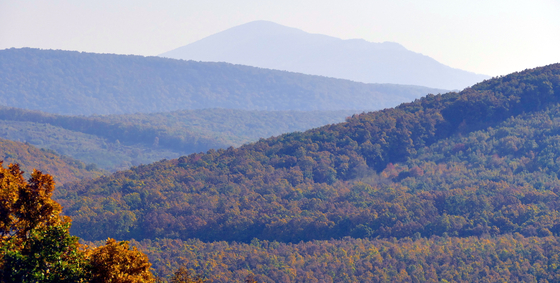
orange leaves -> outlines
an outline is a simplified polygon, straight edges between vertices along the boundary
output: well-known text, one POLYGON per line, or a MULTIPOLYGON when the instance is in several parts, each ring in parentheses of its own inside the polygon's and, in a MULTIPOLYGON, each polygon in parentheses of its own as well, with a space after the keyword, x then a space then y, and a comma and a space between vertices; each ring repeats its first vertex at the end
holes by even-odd
POLYGON ((129 248, 129 243, 125 241, 119 243, 113 239, 108 239, 105 246, 98 247, 91 252, 90 259, 91 268, 93 272, 92 282, 136 283, 147 282, 154 282, 155 279, 149 270, 151 265, 147 256, 139 251, 134 246, 133 250, 129 248))
POLYGON ((18 165, 10 164, 8 169, 2 168, 2 162, 0 162, 0 175, 1 179, 0 198, 0 202, 2 205, 0 209, 0 232, 2 236, 16 237, 24 241, 28 235, 29 231, 38 227, 44 227, 69 222, 69 220, 60 215, 62 208, 58 203, 51 199, 52 194, 54 190, 54 182, 51 176, 43 174, 39 171, 34 170, 28 183, 24 181, 23 174, 18 165))
MULTIPOLYGON (((52 176, 34 170, 28 182, 24 181, 18 165, 10 165, 8 169, 3 168, 0 163, 0 281, 7 282, 27 281, 32 282, 83 282, 93 278, 93 282, 115 282, 122 283, 145 282, 153 281, 153 277, 149 271, 150 265, 147 256, 135 249, 130 250, 127 242, 117 242, 112 239, 107 240, 107 245, 91 250, 86 249, 78 243, 78 238, 69 235, 70 218, 61 215, 62 207, 55 201, 51 199, 55 186, 52 176)), ((128 212, 120 215, 126 217, 128 212)))
POLYGON ((78 180, 85 177, 94 177, 99 176, 101 172, 97 171, 88 171, 83 168, 83 164, 77 160, 73 160, 67 157, 63 157, 51 151, 36 148, 28 144, 2 139, 0 139, 0 158, 4 158, 5 163, 20 163, 19 168, 31 173, 33 167, 39 168, 43 171, 53 175, 58 183, 66 183, 78 180))

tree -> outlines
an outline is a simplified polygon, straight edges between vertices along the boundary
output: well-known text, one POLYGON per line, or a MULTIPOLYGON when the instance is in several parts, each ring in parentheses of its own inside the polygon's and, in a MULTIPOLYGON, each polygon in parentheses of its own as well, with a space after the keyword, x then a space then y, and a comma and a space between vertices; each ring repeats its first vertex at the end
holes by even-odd
POLYGON ((18 245, 16 241, 10 241, 3 243, 2 252, 3 257, 1 277, 2 282, 85 282, 89 275, 87 267, 88 265, 86 257, 78 242, 78 238, 69 235, 68 231, 70 226, 68 223, 63 225, 50 226, 43 229, 35 229, 31 230, 28 238, 18 245))
POLYGON ((0 236, 2 240, 9 239, 16 240, 21 242, 26 240, 30 235, 31 230, 70 223, 70 218, 64 217, 60 215, 62 208, 58 203, 51 199, 55 186, 53 179, 50 175, 34 170, 28 183, 23 179, 23 173, 17 164, 10 164, 8 169, 3 168, 1 160, 0 162, 0 236))
POLYGON ((147 256, 140 252, 136 248, 130 249, 127 242, 117 242, 110 238, 105 245, 92 250, 78 243, 79 238, 69 234, 72 219, 61 215, 62 207, 55 201, 51 199, 55 187, 54 178, 35 169, 27 183, 23 177, 23 173, 17 164, 10 164, 7 169, 3 167, 0 160, 0 282, 115 282, 119 283, 154 282, 153 276, 149 270, 150 266, 147 256))
POLYGON ((127 241, 118 242, 113 239, 108 239, 105 246, 101 246, 93 251, 90 257, 90 266, 92 273, 92 278, 91 282, 96 283, 108 282, 121 283, 150 282, 154 282, 155 278, 149 270, 151 266, 147 256, 141 252, 135 247, 131 250, 127 241))
POLYGON ((4 282, 79 282, 88 277, 85 267, 87 263, 77 237, 69 236, 70 218, 61 216, 61 206, 51 199, 54 188, 54 182, 51 176, 34 170, 28 182, 24 180, 23 173, 17 164, 11 164, 6 170, 0 161, 0 268, 0 280, 4 282))

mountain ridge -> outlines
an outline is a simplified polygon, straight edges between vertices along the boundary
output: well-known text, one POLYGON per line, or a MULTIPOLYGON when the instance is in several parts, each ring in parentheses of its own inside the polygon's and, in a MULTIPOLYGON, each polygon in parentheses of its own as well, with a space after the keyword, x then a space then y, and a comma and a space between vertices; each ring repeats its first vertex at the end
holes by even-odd
POLYGON ((80 161, 69 157, 60 155, 50 150, 40 149, 29 144, 4 139, 0 138, 0 166, 2 162, 6 168, 8 164, 19 164, 20 168, 25 172, 27 177, 29 177, 34 168, 44 173, 52 175, 57 184, 62 185, 66 183, 77 181, 84 178, 91 178, 98 177, 106 172, 98 170, 95 166, 87 165, 80 161))
POLYGON ((28 142, 38 147, 51 149, 63 154, 110 171, 126 169, 130 166, 149 163, 164 159, 170 159, 195 152, 206 151, 212 148, 226 148, 232 146, 237 146, 263 138, 291 131, 303 130, 331 123, 344 121, 344 118, 356 113, 352 111, 257 111, 226 109, 181 110, 161 113, 111 115, 99 116, 68 116, 0 106, 0 138, 28 142))
MULTIPOLYGON (((412 236, 414 230, 426 236, 442 234, 435 223, 426 226, 432 219, 418 227, 417 220, 408 219, 409 231, 402 235, 398 221, 381 218, 372 222, 357 212, 352 219, 345 220, 338 208, 354 203, 359 211, 361 195, 375 197, 411 194, 427 207, 416 207, 418 213, 424 209, 435 215, 444 214, 444 210, 435 210, 438 204, 420 194, 425 190, 437 194, 437 187, 412 191, 399 181, 408 177, 424 178, 431 169, 439 177, 439 170, 446 172, 463 167, 451 164, 434 171, 432 162, 428 162, 421 168, 412 164, 400 167, 394 164, 402 163, 424 152, 434 152, 430 147, 456 135, 466 134, 497 125, 512 117, 543 110, 560 102, 560 63, 509 75, 476 85, 461 92, 433 95, 389 109, 354 115, 345 122, 301 132, 290 133, 234 148, 214 150, 141 166, 106 177, 65 186, 61 191, 103 201, 102 191, 119 192, 123 197, 117 201, 124 213, 135 213, 134 219, 113 230, 114 235, 138 239, 162 237, 197 238, 207 241, 223 240, 247 242, 254 238, 292 242, 364 235, 390 237, 395 235, 412 236), (395 188, 386 187, 386 183, 363 184, 360 179, 377 178, 377 174, 396 180, 395 188), (126 195, 141 193, 145 195, 144 201, 151 206, 143 210, 137 210, 139 203, 126 201, 126 195), (321 202, 329 199, 337 204, 332 206, 313 206, 312 199, 321 202), (297 214, 306 209, 309 214, 297 214), (184 198, 186 202, 175 202, 184 198)), ((89 223, 75 217, 76 230, 83 239, 96 240, 109 236, 108 232, 79 228, 84 225, 91 228, 91 220, 103 214, 87 216, 89 223)), ((445 150, 450 153, 460 152, 470 147, 465 144, 445 150)), ((518 150, 523 145, 527 154, 536 147, 526 141, 517 146, 518 150)), ((488 152, 490 165, 506 166, 488 152)), ((71 206, 71 216, 80 215, 81 206, 71 206)), ((484 233, 473 224, 466 233, 484 233)), ((537 164, 540 156, 533 153, 528 159, 537 164)), ((501 188, 500 183, 490 179, 496 189, 501 188)), ((98 226, 106 221, 99 218, 98 226)), ((547 145, 555 140, 546 139, 547 145)), ((367 210, 379 208, 366 206, 367 210)))
POLYGON ((228 29, 189 44, 161 54, 158 56, 170 58, 201 61, 225 62, 329 77, 346 79, 358 82, 371 83, 389 83, 411 85, 420 85, 448 89, 461 89, 490 77, 445 66, 428 56, 410 51, 398 43, 390 42, 374 43, 361 39, 352 39, 344 40, 325 35, 307 33, 301 30, 266 21, 254 21, 228 29))
POLYGON ((395 106, 406 101, 410 101, 429 93, 439 93, 444 90, 422 87, 385 84, 366 84, 336 79, 223 63, 204 63, 163 58, 128 55, 100 54, 69 51, 42 50, 26 48, 0 50, 0 101, 5 106, 42 111, 59 114, 82 115, 166 112, 176 110, 214 108, 254 110, 372 110, 395 106))
POLYGON ((354 115, 345 122, 260 140, 237 148, 219 149, 136 167, 112 175, 63 186, 56 195, 74 221, 73 232, 88 240, 99 240, 111 237, 138 240, 134 244, 155 258, 154 268, 164 275, 188 262, 191 269, 215 282, 242 282, 249 274, 263 282, 421 282, 425 281, 514 282, 557 281, 560 244, 560 63, 488 80, 461 91, 427 96, 394 108, 354 115))

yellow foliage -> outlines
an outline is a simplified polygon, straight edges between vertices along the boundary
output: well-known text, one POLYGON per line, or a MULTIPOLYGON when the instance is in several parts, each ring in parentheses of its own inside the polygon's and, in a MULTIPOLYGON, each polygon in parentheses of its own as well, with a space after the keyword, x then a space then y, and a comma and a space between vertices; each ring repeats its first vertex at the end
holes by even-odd
POLYGON ((46 280, 74 277, 70 280, 97 282, 131 283, 138 282, 154 282, 154 278, 149 270, 151 266, 147 256, 135 248, 130 249, 128 242, 118 242, 110 238, 105 245, 92 250, 79 244, 77 237, 70 236, 68 231, 70 226, 71 219, 61 215, 62 206, 51 198, 55 188, 55 183, 50 175, 34 170, 30 179, 26 182, 23 177, 23 173, 17 164, 10 164, 6 170, 0 162, 0 282, 7 282, 20 281, 21 276, 42 282, 46 280), (5 266, 17 266, 16 271, 5 266))
POLYGON ((134 248, 130 250, 128 241, 118 242, 111 238, 107 240, 106 245, 94 249, 90 257, 90 262, 93 271, 92 282, 132 283, 139 282, 155 282, 155 279, 149 270, 151 265, 146 255, 134 248))

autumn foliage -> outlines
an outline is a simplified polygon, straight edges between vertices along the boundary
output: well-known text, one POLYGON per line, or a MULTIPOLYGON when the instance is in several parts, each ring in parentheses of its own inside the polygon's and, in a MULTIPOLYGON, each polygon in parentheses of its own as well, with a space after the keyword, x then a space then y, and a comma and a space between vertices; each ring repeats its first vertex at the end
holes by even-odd
POLYGON ((54 178, 59 185, 79 180, 85 178, 91 178, 101 176, 102 172, 94 169, 86 170, 86 166, 80 161, 66 156, 62 156, 52 151, 44 149, 40 149, 26 143, 12 141, 0 138, 0 161, 2 156, 5 164, 12 163, 19 164, 20 168, 30 173, 35 168, 41 168, 42 172, 46 172, 54 178))
POLYGON ((151 265, 146 255, 140 252, 134 247, 130 249, 128 242, 118 242, 113 239, 109 239, 105 245, 96 249, 91 253, 89 261, 91 266, 91 270, 96 270, 92 276, 91 282, 100 282, 131 283, 150 282, 155 280, 149 271, 151 265))
POLYGON ((100 240, 112 237, 143 239, 169 238, 248 242, 255 238, 273 241, 290 242, 336 239, 344 237, 412 237, 416 232, 425 237, 447 233, 459 236, 480 236, 487 233, 497 234, 517 232, 529 237, 549 232, 558 234, 560 223, 555 213, 557 201, 553 197, 560 186, 556 173, 560 168, 557 164, 557 104, 560 100, 560 65, 556 64, 481 83, 460 93, 433 95, 390 109, 356 115, 344 123, 326 126, 301 133, 297 132, 262 140, 237 148, 219 149, 140 166, 109 176, 64 186, 58 198, 74 221, 73 232, 87 240, 100 240), (540 221, 544 214, 551 220, 540 221))
POLYGON ((106 245, 92 249, 82 245, 78 242, 78 238, 69 234, 71 221, 69 217, 60 215, 62 208, 58 203, 51 199, 55 184, 51 176, 34 170, 27 182, 23 179, 23 174, 18 165, 11 164, 7 169, 3 168, 0 163, 0 282, 149 282, 153 281, 153 277, 150 272, 150 264, 146 256, 135 249, 130 250, 127 242, 117 243, 114 239, 109 239, 106 245))
MULTIPOLYGON (((558 282, 560 243, 560 65, 556 64, 486 81, 458 93, 428 96, 392 109, 355 115, 343 123, 266 139, 237 148, 219 149, 136 167, 112 175, 64 185, 55 196, 74 221, 73 232, 86 240, 97 241, 109 238, 131 239, 130 244, 149 255, 158 274, 185 281, 196 275, 218 282, 360 282, 558 282)), ((133 278, 118 274, 146 269, 144 257, 126 255, 133 252, 126 243, 111 241, 84 257, 89 265, 93 258, 102 262, 137 262, 124 269, 115 267, 91 269, 105 278, 133 278)))
POLYGON ((343 123, 266 139, 237 148, 219 149, 136 167, 105 177, 64 186, 57 197, 75 221, 74 232, 87 240, 99 240, 111 237, 139 240, 145 251, 153 251, 154 265, 160 274, 169 274, 186 263, 200 274, 219 282, 242 281, 253 272, 259 282, 337 282, 414 281, 413 272, 422 280, 470 281, 474 278, 484 278, 490 281, 541 280, 555 281, 557 271, 555 255, 542 252, 555 249, 560 232, 560 181, 558 173, 560 169, 560 65, 556 64, 489 80, 457 93, 431 95, 391 109, 355 115, 343 123), (360 246, 351 248, 361 251, 354 257, 348 257, 348 249, 337 251, 336 247, 356 243, 361 239, 370 247, 386 246, 382 258, 374 264, 360 246), (514 251, 522 256, 513 260, 508 252, 492 250, 495 245, 512 239, 521 245, 514 251), (306 248, 309 254, 303 258, 290 258, 289 254, 306 248), (417 248, 424 252, 412 271, 413 255, 417 248), (269 249, 253 248, 254 239, 269 243, 269 249), (461 262, 447 255, 453 248, 463 257, 461 262), (344 261, 361 262, 362 266, 343 265, 344 261), (445 241, 447 250, 435 248, 445 241))
POLYGON ((497 236, 471 237, 434 236, 429 238, 375 239, 359 239, 347 237, 343 239, 301 242, 296 244, 254 240, 250 243, 186 241, 166 239, 155 241, 146 240, 134 243, 141 249, 146 251, 152 260, 166 262, 161 267, 162 272, 166 267, 171 274, 174 269, 181 265, 207 277, 209 282, 218 283, 234 282, 245 283, 249 279, 248 274, 254 274, 253 281, 270 283, 279 282, 344 282, 348 283, 361 282, 540 282, 558 282, 560 278, 560 238, 552 236, 542 237, 525 237, 519 234, 510 234, 497 236))

